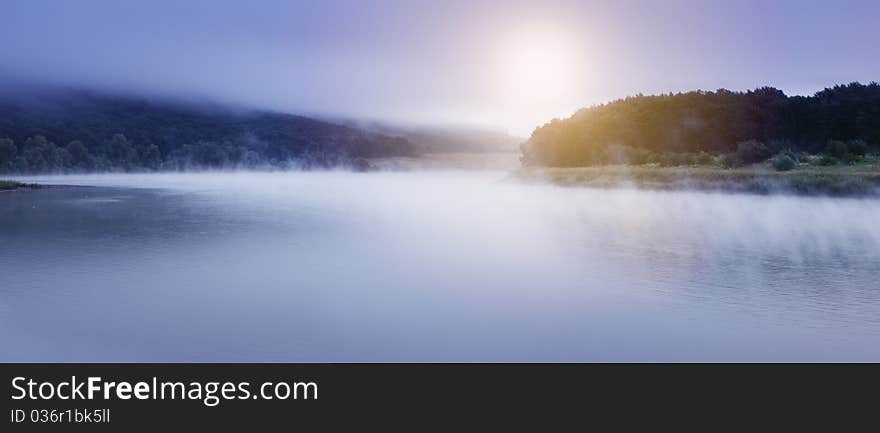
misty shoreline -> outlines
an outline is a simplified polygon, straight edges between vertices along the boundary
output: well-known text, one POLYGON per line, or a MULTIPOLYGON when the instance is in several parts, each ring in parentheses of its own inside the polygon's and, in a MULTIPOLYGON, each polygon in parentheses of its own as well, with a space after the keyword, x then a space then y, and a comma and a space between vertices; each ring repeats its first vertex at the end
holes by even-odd
POLYGON ((560 168, 528 167, 515 170, 511 176, 522 181, 548 183, 565 187, 615 188, 632 187, 649 190, 694 190, 710 192, 813 196, 880 198, 880 171, 873 170, 857 171, 844 168, 817 170, 802 170, 779 172, 758 168, 725 169, 713 167, 664 167, 645 165, 609 165, 605 166, 560 168))
POLYGON ((41 188, 46 186, 44 185, 33 183, 25 183, 14 181, 0 180, 0 192, 9 191, 25 188, 41 188))
MULTIPOLYGON (((560 168, 535 167, 505 168, 497 171, 506 172, 509 180, 538 184, 547 184, 570 188, 592 188, 607 189, 634 188, 643 190, 716 192, 734 194, 782 195, 869 198, 880 198, 880 171, 869 169, 858 170, 851 167, 828 168, 820 170, 807 169, 785 172, 777 172, 758 167, 731 169, 704 166, 692 167, 672 167, 621 165, 560 168)), ((410 166, 385 166, 364 171, 355 169, 305 170, 309 172, 326 172, 343 171, 366 176, 377 173, 389 172, 486 171, 480 168, 446 165, 430 168, 417 164, 410 166)), ((0 191, 70 187, 74 185, 36 179, 32 181, 27 177, 17 180, 0 180, 0 191)), ((134 175, 152 175, 198 173, 232 174, 239 173, 298 173, 302 170, 286 171, 241 171, 206 170, 202 171, 167 171, 128 173, 134 175)), ((105 175, 109 173, 78 173, 78 175, 105 175)), ((46 174, 50 176, 65 176, 65 174, 46 174)))

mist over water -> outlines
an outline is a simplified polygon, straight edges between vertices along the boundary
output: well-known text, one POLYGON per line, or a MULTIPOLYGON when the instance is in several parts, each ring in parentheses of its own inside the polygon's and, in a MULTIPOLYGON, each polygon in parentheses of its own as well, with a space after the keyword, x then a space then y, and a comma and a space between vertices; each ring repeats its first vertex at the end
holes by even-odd
POLYGON ((687 361, 880 360, 880 200, 555 187, 515 182, 505 172, 431 171, 351 173, 317 172, 46 176, 23 180, 80 186, 0 192, 0 361, 687 361))

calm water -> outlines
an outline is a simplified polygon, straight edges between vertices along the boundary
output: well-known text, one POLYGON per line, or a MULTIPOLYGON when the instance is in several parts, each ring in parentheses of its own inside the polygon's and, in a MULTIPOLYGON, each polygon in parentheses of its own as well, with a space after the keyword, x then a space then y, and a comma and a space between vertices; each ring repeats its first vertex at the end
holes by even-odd
POLYGON ((865 200, 560 188, 516 183, 500 172, 324 173, 62 176, 29 179, 49 183, 81 186, 0 193, 0 361, 491 361, 880 360, 880 200, 865 200))

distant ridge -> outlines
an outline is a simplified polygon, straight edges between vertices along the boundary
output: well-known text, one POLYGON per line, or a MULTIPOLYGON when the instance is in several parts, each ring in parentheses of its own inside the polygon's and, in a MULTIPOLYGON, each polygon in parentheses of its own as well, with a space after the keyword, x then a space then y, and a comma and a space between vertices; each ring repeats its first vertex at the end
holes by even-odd
POLYGON ((413 156, 418 149, 406 139, 291 114, 237 109, 214 104, 179 103, 121 95, 111 95, 88 91, 63 89, 8 90, 0 93, 0 172, 141 171, 221 168, 292 167, 311 168, 358 164, 362 158, 384 156, 413 156))

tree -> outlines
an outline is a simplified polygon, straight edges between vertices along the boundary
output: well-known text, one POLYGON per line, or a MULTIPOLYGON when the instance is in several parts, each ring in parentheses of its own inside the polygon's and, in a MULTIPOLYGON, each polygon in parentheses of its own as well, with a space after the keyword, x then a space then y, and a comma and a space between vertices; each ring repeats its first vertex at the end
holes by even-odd
POLYGON ((4 138, 0 140, 0 171, 11 171, 18 153, 18 150, 12 139, 4 138))
POLYGON ((104 145, 106 156, 110 163, 124 170, 130 170, 139 165, 139 159, 137 151, 123 134, 118 133, 113 135, 110 139, 106 141, 104 145))
POLYGON ((64 148, 58 147, 52 144, 45 157, 47 164, 49 170, 54 172, 67 170, 71 165, 71 154, 64 148))
POLYGON ((808 97, 797 96, 789 97, 777 89, 765 87, 746 92, 734 92, 724 89, 649 96, 639 95, 579 110, 568 119, 554 120, 536 129, 522 149, 522 162, 527 165, 572 166, 612 163, 616 160, 614 148, 621 145, 631 155, 650 155, 637 150, 653 152, 662 163, 677 164, 677 154, 703 151, 716 156, 735 152, 746 163, 762 161, 774 153, 786 148, 802 152, 829 152, 843 158, 848 154, 857 156, 880 147, 880 85, 853 83, 826 89, 808 97), (828 148, 829 139, 843 144, 844 150, 828 148), (739 143, 748 143, 740 150, 739 143))
POLYGON ((23 171, 57 170, 60 163, 65 169, 106 171, 175 168, 203 166, 215 167, 245 164, 261 166, 274 160, 279 165, 311 155, 320 155, 323 163, 345 163, 362 153, 374 156, 399 156, 412 154, 417 146, 406 140, 295 115, 263 112, 234 112, 184 106, 121 96, 108 96, 79 91, 57 91, 32 94, 35 103, 20 107, 8 99, 0 98, 0 136, 15 140, 18 150, 12 159, 13 171, 23 167, 23 171), (62 146, 71 159, 68 167, 64 150, 47 152, 31 150, 24 158, 24 140, 37 135, 47 137, 47 141, 68 144, 77 141, 82 145, 62 146), (199 143, 212 143, 216 145, 195 146, 199 143), (54 107, 49 111, 38 107, 54 107))
POLYGON ((158 169, 161 163, 161 154, 158 146, 152 143, 137 147, 138 149, 139 159, 142 167, 152 170, 158 169))
MULTIPOLYGON (((48 171, 54 167, 50 165, 50 161, 47 161, 47 157, 51 157, 55 146, 54 143, 49 142, 43 135, 37 135, 26 140, 22 149, 21 154, 24 160, 26 166, 25 171, 38 172, 43 172, 48 171)), ((51 160, 54 164, 54 159, 51 160)))
POLYGON ((788 154, 780 154, 773 158, 771 163, 775 170, 780 171, 788 171, 793 169, 797 166, 797 162, 788 154))
POLYGON ((836 158, 841 158, 848 153, 848 148, 847 143, 839 140, 830 140, 827 145, 826 150, 827 154, 836 158))
POLYGON ((771 156, 772 152, 764 143, 756 140, 746 140, 748 141, 741 142, 737 144, 737 148, 736 155, 740 162, 744 164, 751 164, 764 161, 771 156))
POLYGON ((227 164, 228 158, 224 148, 215 142, 200 142, 194 147, 195 151, 194 159, 196 163, 205 168, 217 168, 222 167, 227 164))
POLYGON ((90 170, 94 169, 95 165, 93 158, 88 149, 80 140, 73 140, 65 147, 70 156, 71 160, 71 167, 80 170, 90 170))

